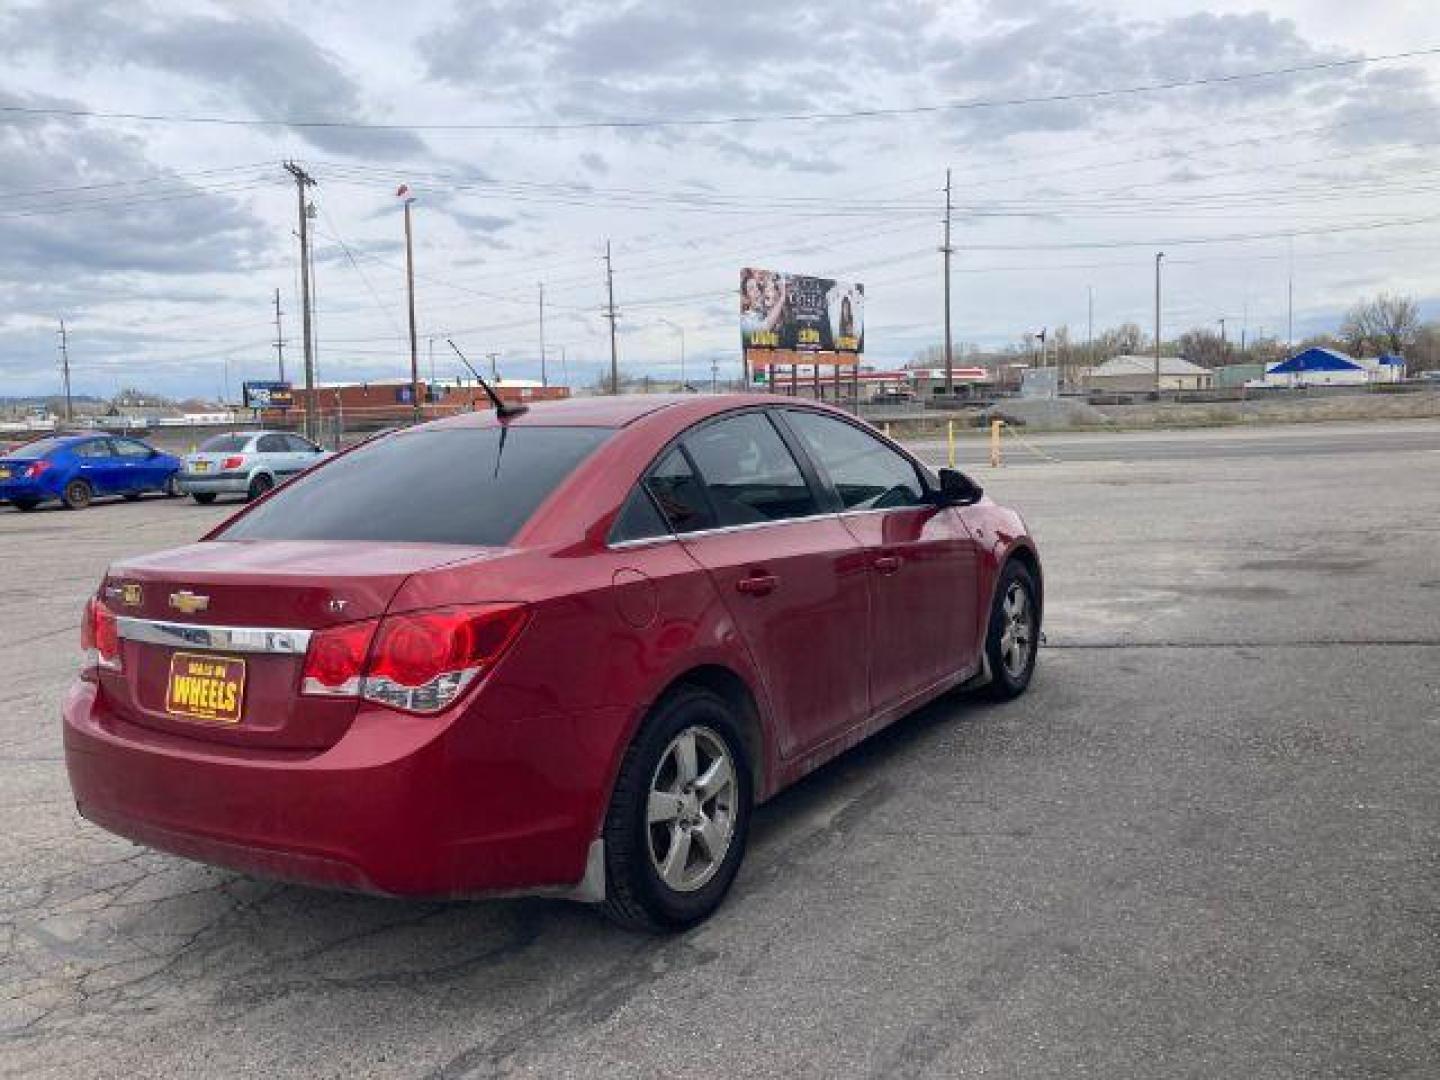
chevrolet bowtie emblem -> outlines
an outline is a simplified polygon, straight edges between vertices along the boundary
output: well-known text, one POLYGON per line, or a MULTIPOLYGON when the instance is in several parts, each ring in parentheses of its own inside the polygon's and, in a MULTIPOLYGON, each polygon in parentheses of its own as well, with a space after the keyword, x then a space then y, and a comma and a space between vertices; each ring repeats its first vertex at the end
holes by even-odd
POLYGON ((191 614, 206 610, 210 601, 209 596, 194 593, 188 590, 183 590, 169 595, 169 607, 186 614, 191 614))

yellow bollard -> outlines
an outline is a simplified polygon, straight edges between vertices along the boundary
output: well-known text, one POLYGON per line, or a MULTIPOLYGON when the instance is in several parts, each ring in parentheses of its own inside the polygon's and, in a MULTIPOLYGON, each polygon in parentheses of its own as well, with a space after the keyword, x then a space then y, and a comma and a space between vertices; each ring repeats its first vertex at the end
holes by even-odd
POLYGON ((990 467, 1001 467, 1001 432, 1004 422, 995 418, 991 423, 990 456, 990 467))
POLYGON ((948 464, 951 469, 955 468, 956 461, 955 425, 953 419, 949 419, 947 423, 948 459, 948 464))

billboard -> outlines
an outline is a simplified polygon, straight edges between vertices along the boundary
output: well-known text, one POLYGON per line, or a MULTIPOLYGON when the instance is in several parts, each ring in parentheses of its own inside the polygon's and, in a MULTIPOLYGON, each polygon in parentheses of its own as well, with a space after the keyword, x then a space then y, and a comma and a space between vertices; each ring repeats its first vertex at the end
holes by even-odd
POLYGON ((864 351, 864 288, 862 284, 748 268, 741 275, 741 313, 742 347, 747 350, 773 350, 839 353, 857 355, 864 351))
POLYGON ((272 409, 286 410, 292 407, 294 403, 292 384, 288 382, 270 381, 248 381, 243 384, 243 401, 244 407, 257 410, 272 409))

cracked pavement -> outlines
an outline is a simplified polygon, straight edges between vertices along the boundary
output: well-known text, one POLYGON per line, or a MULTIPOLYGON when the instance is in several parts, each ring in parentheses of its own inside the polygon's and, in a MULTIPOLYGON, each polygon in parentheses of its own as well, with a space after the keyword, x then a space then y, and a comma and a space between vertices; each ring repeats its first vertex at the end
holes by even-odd
POLYGON ((78 662, 78 610, 110 558, 189 540, 228 512, 165 499, 23 515, 0 507, 7 588, 0 597, 0 651, 9 672, 0 706, 0 1076, 573 1076, 1418 1077, 1440 1073, 1440 478, 1440 423, 1400 425, 1390 452, 1348 453, 1355 427, 1308 425, 1304 437, 1220 431, 1183 434, 1198 449, 1153 455, 1125 437, 1092 436, 1083 459, 1040 464, 974 473, 999 498, 1020 507, 1038 534, 1046 562, 1048 644, 1031 694, 1000 708, 949 698, 880 734, 759 811, 749 858, 725 908, 703 928, 669 940, 621 933, 586 908, 553 900, 409 904, 268 883, 139 849, 76 818, 59 748, 58 701, 78 662))

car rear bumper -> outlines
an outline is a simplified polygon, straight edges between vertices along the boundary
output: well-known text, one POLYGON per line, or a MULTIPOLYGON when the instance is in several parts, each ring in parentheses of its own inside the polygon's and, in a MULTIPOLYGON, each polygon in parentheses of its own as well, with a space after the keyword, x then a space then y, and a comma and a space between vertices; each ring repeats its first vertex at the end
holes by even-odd
POLYGON ((515 753, 507 733, 493 750, 497 760, 459 762, 474 751, 471 745, 457 754, 448 729, 407 717, 361 712, 343 739, 325 751, 278 751, 224 745, 165 734, 126 721, 111 711, 96 684, 79 680, 63 702, 65 760, 79 813, 95 824, 138 843, 195 860, 269 878, 397 896, 447 897, 528 892, 573 893, 580 886, 603 795, 599 790, 558 802, 545 784, 514 780, 499 787, 484 780, 531 771, 503 756, 515 753))
POLYGON ((175 476, 181 491, 186 494, 198 493, 221 494, 242 494, 248 492, 250 480, 248 474, 235 473, 225 474, 190 474, 181 472, 175 476))
POLYGON ((22 482, 7 482, 0 485, 0 501, 13 501, 19 499, 30 499, 41 500, 54 497, 54 495, 39 485, 22 482))

